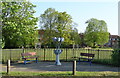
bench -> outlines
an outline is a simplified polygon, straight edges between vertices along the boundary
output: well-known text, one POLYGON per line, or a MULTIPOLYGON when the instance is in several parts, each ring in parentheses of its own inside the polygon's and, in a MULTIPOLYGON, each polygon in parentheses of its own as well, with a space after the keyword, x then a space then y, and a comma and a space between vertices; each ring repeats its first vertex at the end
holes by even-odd
POLYGON ((91 62, 94 58, 95 54, 87 53, 80 53, 79 62, 80 65, 80 62, 89 62, 91 66, 91 62), (81 61, 81 59, 82 59, 82 60, 81 61))
POLYGON ((36 61, 37 64, 38 60, 38 56, 36 56, 36 52, 28 52, 26 53, 21 53, 22 59, 23 61, 24 59, 24 64, 26 64, 26 63, 31 61, 36 61), (33 60, 33 59, 34 59, 35 60, 33 60))

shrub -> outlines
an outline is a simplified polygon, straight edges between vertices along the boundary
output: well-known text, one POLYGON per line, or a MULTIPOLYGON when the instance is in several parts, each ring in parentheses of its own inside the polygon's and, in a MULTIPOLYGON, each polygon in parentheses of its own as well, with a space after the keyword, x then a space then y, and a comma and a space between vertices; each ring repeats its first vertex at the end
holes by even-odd
POLYGON ((120 66, 120 61, 119 63, 120 59, 120 49, 114 49, 113 53, 112 54, 112 61, 115 65, 120 66))

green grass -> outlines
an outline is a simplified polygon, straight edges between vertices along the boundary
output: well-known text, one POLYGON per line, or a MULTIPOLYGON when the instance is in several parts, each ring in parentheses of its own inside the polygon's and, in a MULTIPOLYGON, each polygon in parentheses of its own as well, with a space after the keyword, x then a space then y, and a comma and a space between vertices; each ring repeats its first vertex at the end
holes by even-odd
MULTIPOLYGON (((11 72, 7 75, 6 72, 2 72, 2 76, 73 76, 75 75, 72 75, 72 72, 68 71, 65 71, 63 72, 58 71, 56 72, 11 72)), ((118 76, 119 75, 118 72, 76 72, 76 75, 75 76, 118 76)))

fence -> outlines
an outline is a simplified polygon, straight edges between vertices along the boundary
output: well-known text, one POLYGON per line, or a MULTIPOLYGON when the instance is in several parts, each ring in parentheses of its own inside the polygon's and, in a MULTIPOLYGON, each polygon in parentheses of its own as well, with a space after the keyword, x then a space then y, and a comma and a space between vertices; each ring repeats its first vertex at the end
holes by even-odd
MULTIPOLYGON (((12 61, 22 60, 21 59, 21 53, 26 52, 37 52, 37 54, 39 57, 39 59, 37 60, 44 61, 50 61, 55 60, 55 56, 56 57, 53 51, 56 49, 52 48, 44 48, 42 49, 2 49, 2 61, 5 62, 9 59, 12 61)), ((77 48, 74 49, 68 48, 64 48, 62 49, 63 51, 60 55, 60 60, 67 61, 73 60, 73 56, 75 58, 80 56, 80 53, 86 52, 87 53, 94 53, 95 55, 95 60, 105 60, 103 61, 107 60, 107 61, 111 60, 111 58, 112 50, 106 50, 92 49, 77 48)))

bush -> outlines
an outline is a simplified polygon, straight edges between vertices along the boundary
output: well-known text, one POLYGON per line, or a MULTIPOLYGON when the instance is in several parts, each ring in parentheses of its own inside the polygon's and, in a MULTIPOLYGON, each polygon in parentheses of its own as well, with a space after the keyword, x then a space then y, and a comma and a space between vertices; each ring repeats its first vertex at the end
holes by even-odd
POLYGON ((120 61, 119 63, 120 59, 120 49, 114 49, 113 53, 112 54, 112 61, 115 65, 120 66, 120 61))
POLYGON ((5 44, 4 40, 0 39, 0 48, 4 48, 5 44))

